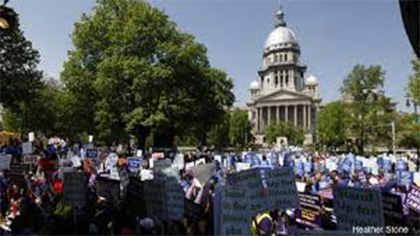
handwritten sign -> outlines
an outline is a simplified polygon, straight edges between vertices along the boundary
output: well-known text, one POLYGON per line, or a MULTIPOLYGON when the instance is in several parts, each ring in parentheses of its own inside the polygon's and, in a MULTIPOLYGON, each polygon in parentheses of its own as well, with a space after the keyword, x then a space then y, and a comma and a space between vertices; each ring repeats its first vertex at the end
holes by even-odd
POLYGON ((85 177, 83 173, 64 173, 64 202, 75 206, 84 206, 86 202, 86 192, 85 177))
POLYGON ((410 192, 407 195, 405 203, 408 207, 415 211, 420 213, 420 188, 419 188, 415 186, 411 186, 410 192))
POLYGON ((185 165, 184 156, 183 154, 177 154, 175 157, 173 162, 173 166, 179 167, 177 168, 180 170, 184 169, 185 165))
POLYGON ((240 186, 245 187, 250 194, 246 195, 248 196, 249 210, 253 216, 259 213, 270 209, 266 192, 264 188, 260 169, 250 169, 247 170, 231 174, 227 176, 227 183, 229 187, 240 186))
POLYGON ((385 227, 382 206, 382 202, 380 198, 380 191, 373 189, 361 189, 340 186, 334 189, 334 211, 337 217, 338 229, 351 231, 355 227, 385 227))
POLYGON ((159 159, 166 157, 164 156, 164 152, 155 152, 157 153, 152 153, 152 158, 159 159))
MULTIPOLYGON (((182 220, 184 216, 184 194, 185 194, 182 188, 178 183, 178 181, 174 178, 169 178, 165 183, 165 194, 167 201, 167 214, 169 219, 172 220, 182 220)), ((178 170, 177 168, 174 169, 178 170)))
POLYGON ((321 200, 320 196, 316 195, 299 193, 299 200, 301 208, 296 211, 298 211, 296 215, 297 215, 296 221, 301 224, 312 227, 321 226, 321 217, 320 213, 321 209, 321 200))
POLYGON ((280 209, 297 208, 299 207, 298 194, 296 184, 294 180, 294 176, 293 169, 289 167, 280 168, 267 171, 267 188, 269 201, 269 209, 280 209))
POLYGON ((221 204, 222 205, 221 226, 221 235, 251 235, 250 228, 251 222, 251 218, 249 206, 247 202, 248 197, 246 188, 228 186, 223 189, 221 204))
POLYGON ((0 170, 10 170, 10 164, 12 160, 12 155, 9 154, 5 155, 1 154, 0 157, 0 170))
POLYGON ((403 225, 404 221, 403 214, 402 200, 400 196, 393 194, 385 192, 382 192, 382 203, 384 215, 386 226, 399 226, 403 225))

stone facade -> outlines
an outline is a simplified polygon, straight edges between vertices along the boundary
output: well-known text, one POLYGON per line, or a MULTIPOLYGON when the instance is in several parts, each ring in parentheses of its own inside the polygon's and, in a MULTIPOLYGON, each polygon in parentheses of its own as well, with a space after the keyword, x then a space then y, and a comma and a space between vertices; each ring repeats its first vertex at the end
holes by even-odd
POLYGON ((316 119, 321 99, 318 93, 318 81, 314 76, 310 76, 305 79, 306 66, 301 64, 300 59, 300 47, 293 31, 285 24, 283 11, 277 13, 277 20, 275 28, 268 37, 264 48, 262 68, 258 72, 259 78, 251 83, 250 89, 251 95, 251 99, 247 104, 250 119, 254 126, 254 133, 257 143, 264 143, 264 138, 265 128, 272 122, 284 121, 303 128, 306 134, 305 142, 309 143, 313 142, 316 126, 316 119))

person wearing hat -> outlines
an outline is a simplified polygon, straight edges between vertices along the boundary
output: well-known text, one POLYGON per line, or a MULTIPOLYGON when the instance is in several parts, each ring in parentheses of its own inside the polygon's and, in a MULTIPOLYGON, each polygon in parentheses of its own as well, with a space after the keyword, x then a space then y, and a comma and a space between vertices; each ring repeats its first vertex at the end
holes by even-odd
POLYGON ((268 212, 264 212, 257 215, 252 221, 251 235, 256 236, 267 236, 272 235, 273 230, 274 226, 273 221, 271 216, 268 212))

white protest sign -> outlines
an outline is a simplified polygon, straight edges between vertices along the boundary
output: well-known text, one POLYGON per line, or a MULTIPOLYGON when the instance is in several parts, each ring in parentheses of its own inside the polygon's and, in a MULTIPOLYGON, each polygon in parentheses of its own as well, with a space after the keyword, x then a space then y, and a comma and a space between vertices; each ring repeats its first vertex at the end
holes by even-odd
POLYGON ((89 143, 92 143, 93 141, 94 136, 93 135, 89 135, 89 143))
POLYGON ((179 167, 177 168, 180 170, 184 169, 185 164, 184 159, 184 155, 180 153, 176 155, 173 162, 173 166, 179 167))
POLYGON ((64 173, 64 202, 75 206, 83 206, 85 205, 86 197, 86 192, 85 177, 83 173, 64 173))
POLYGON ((220 164, 224 163, 222 161, 222 156, 220 155, 216 155, 215 154, 214 159, 220 163, 220 164))
POLYGON ((302 192, 302 193, 304 192, 306 187, 306 183, 304 182, 296 182, 296 185, 298 192, 302 192))
POLYGON ((1 154, 0 155, 0 170, 10 170, 10 164, 12 159, 12 155, 8 154, 7 155, 1 154))
POLYGON ((249 197, 249 209, 253 216, 263 211, 269 210, 269 207, 267 203, 268 199, 264 194, 265 193, 261 176, 261 173, 259 169, 251 169, 227 175, 227 187, 236 186, 241 186, 246 188, 249 193, 247 196, 249 197))
POLYGON ((338 229, 350 231, 355 227, 385 227, 382 204, 379 190, 373 189, 363 189, 340 186, 334 189, 334 211, 337 218, 338 229))
POLYGON ((60 171, 63 173, 73 172, 73 170, 74 170, 72 161, 64 159, 61 159, 60 162, 60 171))
POLYGON ((413 182, 418 186, 420 186, 420 172, 414 172, 413 175, 413 182))
POLYGON ((141 181, 152 180, 154 178, 153 173, 153 171, 152 170, 142 169, 140 172, 141 181))
POLYGON ((74 156, 71 157, 71 161, 73 164, 73 166, 77 168, 81 166, 82 165, 79 157, 74 155, 74 156))
POLYGON ((136 152, 136 156, 138 157, 142 157, 143 153, 144 152, 140 149, 139 148, 136 152))
POLYGON ((249 206, 247 202, 248 197, 246 187, 241 187, 228 186, 224 187, 221 202, 221 235, 251 235, 250 229, 251 221, 251 216, 249 206))
POLYGON ((283 167, 278 169, 268 170, 267 173, 267 180, 266 178, 269 203, 269 208, 274 210, 275 209, 280 209, 299 208, 299 201, 296 183, 295 184, 294 177, 294 170, 290 167, 283 167))
POLYGON ((194 168, 195 164, 194 166, 194 162, 187 162, 185 166, 186 171, 187 170, 192 170, 190 169, 194 168))
POLYGON ((29 142, 34 142, 35 140, 35 133, 34 132, 30 132, 28 135, 29 142))
POLYGON ((33 151, 32 143, 30 142, 25 142, 23 143, 22 144, 22 153, 23 155, 27 154, 31 154, 33 151))
POLYGON ((251 163, 243 163, 237 162, 239 163, 235 163, 236 167, 236 171, 239 172, 243 170, 247 170, 251 168, 251 163))
POLYGON ((202 185, 212 177, 216 170, 216 166, 214 163, 210 163, 208 164, 204 164, 196 166, 192 169, 193 175, 200 183, 202 185))

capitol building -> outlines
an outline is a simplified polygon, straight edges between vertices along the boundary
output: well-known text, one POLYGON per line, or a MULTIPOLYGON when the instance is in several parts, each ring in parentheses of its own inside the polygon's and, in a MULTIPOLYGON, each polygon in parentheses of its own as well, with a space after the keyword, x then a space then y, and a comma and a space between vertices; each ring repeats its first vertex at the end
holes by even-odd
POLYGON ((290 122, 292 125, 301 127, 305 132, 305 143, 309 144, 314 142, 314 136, 316 128, 317 115, 321 101, 318 89, 318 81, 316 77, 305 75, 307 67, 300 62, 300 58, 301 50, 296 36, 292 29, 288 27, 284 19, 284 14, 281 9, 276 15, 276 22, 274 30, 269 35, 264 46, 263 55, 262 67, 258 72, 258 79, 252 82, 250 86, 251 98, 247 105, 250 119, 254 126, 254 135, 256 139, 256 143, 265 143, 264 133, 267 126, 271 123, 281 121, 290 122))

